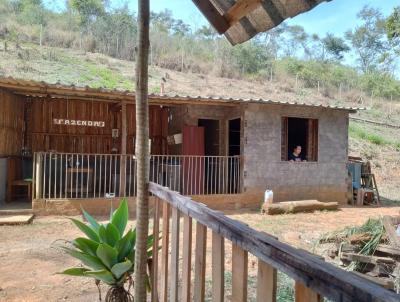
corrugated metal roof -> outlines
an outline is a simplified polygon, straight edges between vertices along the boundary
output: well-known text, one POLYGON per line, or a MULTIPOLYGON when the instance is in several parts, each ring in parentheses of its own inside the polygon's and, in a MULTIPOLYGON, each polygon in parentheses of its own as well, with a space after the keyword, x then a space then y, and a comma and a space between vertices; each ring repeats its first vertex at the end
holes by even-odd
MULTIPOLYGON (((111 101, 130 101, 134 102, 135 96, 134 91, 100 88, 81 87, 73 85, 68 86, 59 83, 53 84, 28 80, 15 79, 10 76, 5 78, 0 78, 0 88, 5 88, 13 92, 28 96, 37 97, 42 97, 59 98, 64 97, 88 99, 90 98, 94 100, 99 99, 111 101)), ((205 96, 158 94, 149 94, 149 101, 155 103, 169 103, 169 102, 186 104, 185 103, 227 104, 231 105, 248 103, 299 106, 315 107, 338 110, 343 110, 353 112, 366 108, 361 108, 342 106, 337 106, 319 103, 310 103, 294 101, 279 101, 267 99, 241 98, 230 98, 205 96)))
POLYGON ((212 25, 216 28, 219 33, 224 33, 228 39, 233 45, 247 41, 259 33, 273 28, 278 25, 286 19, 293 17, 299 14, 310 10, 322 2, 327 2, 332 0, 192 0, 212 25))

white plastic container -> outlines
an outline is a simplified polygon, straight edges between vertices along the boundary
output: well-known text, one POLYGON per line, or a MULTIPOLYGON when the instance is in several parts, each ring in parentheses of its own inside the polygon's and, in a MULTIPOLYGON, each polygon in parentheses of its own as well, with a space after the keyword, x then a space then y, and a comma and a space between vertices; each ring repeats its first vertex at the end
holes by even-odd
POLYGON ((267 204, 272 204, 273 202, 273 191, 271 190, 266 190, 264 196, 264 203, 267 204))

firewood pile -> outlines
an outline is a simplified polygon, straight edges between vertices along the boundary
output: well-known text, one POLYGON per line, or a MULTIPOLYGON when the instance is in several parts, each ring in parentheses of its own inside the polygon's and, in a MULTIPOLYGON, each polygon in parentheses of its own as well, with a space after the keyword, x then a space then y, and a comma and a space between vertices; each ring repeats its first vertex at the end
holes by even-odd
POLYGON ((341 266, 345 269, 372 281, 386 288, 394 291, 400 294, 400 216, 395 217, 385 216, 378 219, 370 219, 363 225, 359 227, 351 227, 335 233, 326 235, 320 239, 320 244, 326 244, 330 243, 332 247, 328 249, 328 256, 336 262, 339 261, 341 266))

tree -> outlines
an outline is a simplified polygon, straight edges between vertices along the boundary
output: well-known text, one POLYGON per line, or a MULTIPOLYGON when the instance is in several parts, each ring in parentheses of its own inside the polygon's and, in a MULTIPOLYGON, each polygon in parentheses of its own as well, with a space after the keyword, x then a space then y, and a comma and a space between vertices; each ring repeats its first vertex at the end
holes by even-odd
POLYGON ((104 2, 101 0, 70 0, 70 3, 71 7, 75 9, 80 14, 81 20, 81 24, 84 28, 88 29, 87 28, 94 20, 96 18, 104 14, 105 12, 104 2))
POLYGON ((245 43, 235 46, 233 50, 233 58, 238 68, 242 74, 249 74, 258 72, 259 70, 267 66, 269 60, 269 56, 264 47, 260 44, 253 41, 249 42, 245 43))
POLYGON ((36 25, 45 25, 46 21, 45 20, 45 11, 41 0, 23 0, 19 1, 14 1, 13 5, 14 9, 18 12, 18 18, 19 22, 23 24, 36 25))
POLYGON ((209 25, 204 25, 196 31, 195 35, 199 37, 201 38, 199 39, 211 40, 213 40, 217 37, 217 33, 213 27, 209 25))
POLYGON ((302 26, 295 25, 293 26, 288 26, 286 29, 286 35, 287 37, 284 43, 286 47, 285 51, 285 55, 289 57, 295 56, 299 49, 299 45, 303 50, 304 54, 309 57, 310 56, 310 52, 308 46, 308 39, 309 37, 302 26))
POLYGON ((323 46, 327 53, 328 53, 332 56, 334 60, 338 60, 338 61, 343 59, 345 53, 350 51, 350 47, 348 46, 343 38, 337 37, 330 33, 328 33, 325 38, 322 39, 323 46))
POLYGON ((353 47, 357 56, 357 60, 360 68, 365 74, 380 67, 386 68, 385 64, 389 63, 387 59, 388 45, 385 33, 385 21, 379 9, 372 8, 366 5, 358 14, 357 16, 363 23, 362 25, 358 26, 353 30, 351 30, 346 33, 346 37, 353 47))
POLYGON ((150 15, 149 0, 138 0, 138 34, 136 70, 136 144, 137 172, 137 232, 135 262, 135 293, 134 297, 136 302, 146 302, 146 275, 147 253, 147 241, 149 226, 149 166, 150 162, 149 151, 149 124, 148 101, 148 69, 149 47, 149 23, 150 15))
MULTIPOLYGON (((392 14, 387 18, 386 23, 386 30, 387 36, 390 41, 394 47, 400 47, 400 6, 395 8, 392 14)), ((400 52, 400 49, 397 50, 400 52)))

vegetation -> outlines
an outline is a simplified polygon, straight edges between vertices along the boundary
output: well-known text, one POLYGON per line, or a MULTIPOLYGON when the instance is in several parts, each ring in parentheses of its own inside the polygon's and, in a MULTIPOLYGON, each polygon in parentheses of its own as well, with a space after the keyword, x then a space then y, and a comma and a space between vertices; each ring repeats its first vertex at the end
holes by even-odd
POLYGON ((400 151, 400 142, 399 142, 395 140, 391 140, 385 137, 381 134, 377 134, 370 131, 363 127, 358 124, 353 123, 349 123, 349 135, 352 137, 357 138, 368 141, 369 142, 376 145, 379 145, 384 146, 382 145, 392 146, 396 148, 396 149, 400 151))
MULTIPOLYGON (((391 99, 400 99, 400 84, 395 75, 400 47, 399 13, 400 8, 396 8, 390 16, 384 16, 379 9, 366 6, 358 14, 359 24, 356 28, 349 30, 343 38, 329 33, 323 37, 307 32, 300 26, 290 26, 284 23, 271 31, 259 35, 251 41, 231 48, 225 38, 218 36, 211 27, 205 26, 194 29, 195 24, 190 25, 173 17, 172 12, 168 10, 151 14, 150 51, 150 64, 179 71, 208 74, 225 77, 264 80, 275 77, 283 78, 287 75, 303 81, 309 87, 321 86, 328 94, 330 89, 358 89, 369 95, 391 99), (344 65, 345 58, 350 54, 356 58, 356 65, 352 67, 344 65)), ((109 1, 97 0, 67 1, 65 5, 60 1, 54 1, 61 6, 56 9, 44 5, 42 0, 0 0, 0 18, 5 21, 0 25, 0 37, 6 45, 11 42, 19 44, 29 42, 45 46, 52 46, 77 49, 89 52, 97 52, 116 58, 135 61, 135 53, 137 29, 137 15, 128 9, 127 2, 117 7, 111 6, 109 1)), ((116 84, 103 74, 95 85, 116 84)))
MULTIPOLYGON (((118 208, 110 213, 110 221, 106 224, 101 224, 94 219, 89 213, 82 209, 83 214, 89 225, 78 220, 71 218, 71 221, 83 232, 86 237, 81 237, 77 238, 62 248, 66 253, 80 261, 83 266, 79 267, 69 268, 61 273, 65 275, 95 278, 97 287, 101 281, 110 286, 106 296, 105 301, 133 301, 133 297, 130 293, 130 289, 133 285, 132 275, 134 271, 136 236, 136 229, 130 229, 125 232, 128 220, 128 205, 126 200, 123 200, 118 208), (128 282, 128 290, 124 287, 128 282)), ((147 243, 148 258, 151 258, 153 241, 153 236, 149 236, 147 243)), ((149 277, 147 277, 149 287, 149 277)))
MULTIPOLYGON (((362 255, 373 255, 384 234, 385 234, 385 230, 383 225, 382 218, 375 219, 369 218, 363 225, 359 226, 355 226, 347 227, 340 231, 328 234, 323 236, 321 240, 326 242, 332 239, 343 239, 356 234, 364 235, 368 235, 369 239, 368 241, 362 243, 361 249, 358 253, 362 255)), ((348 270, 355 270, 361 263, 355 262, 347 267, 348 270)))

